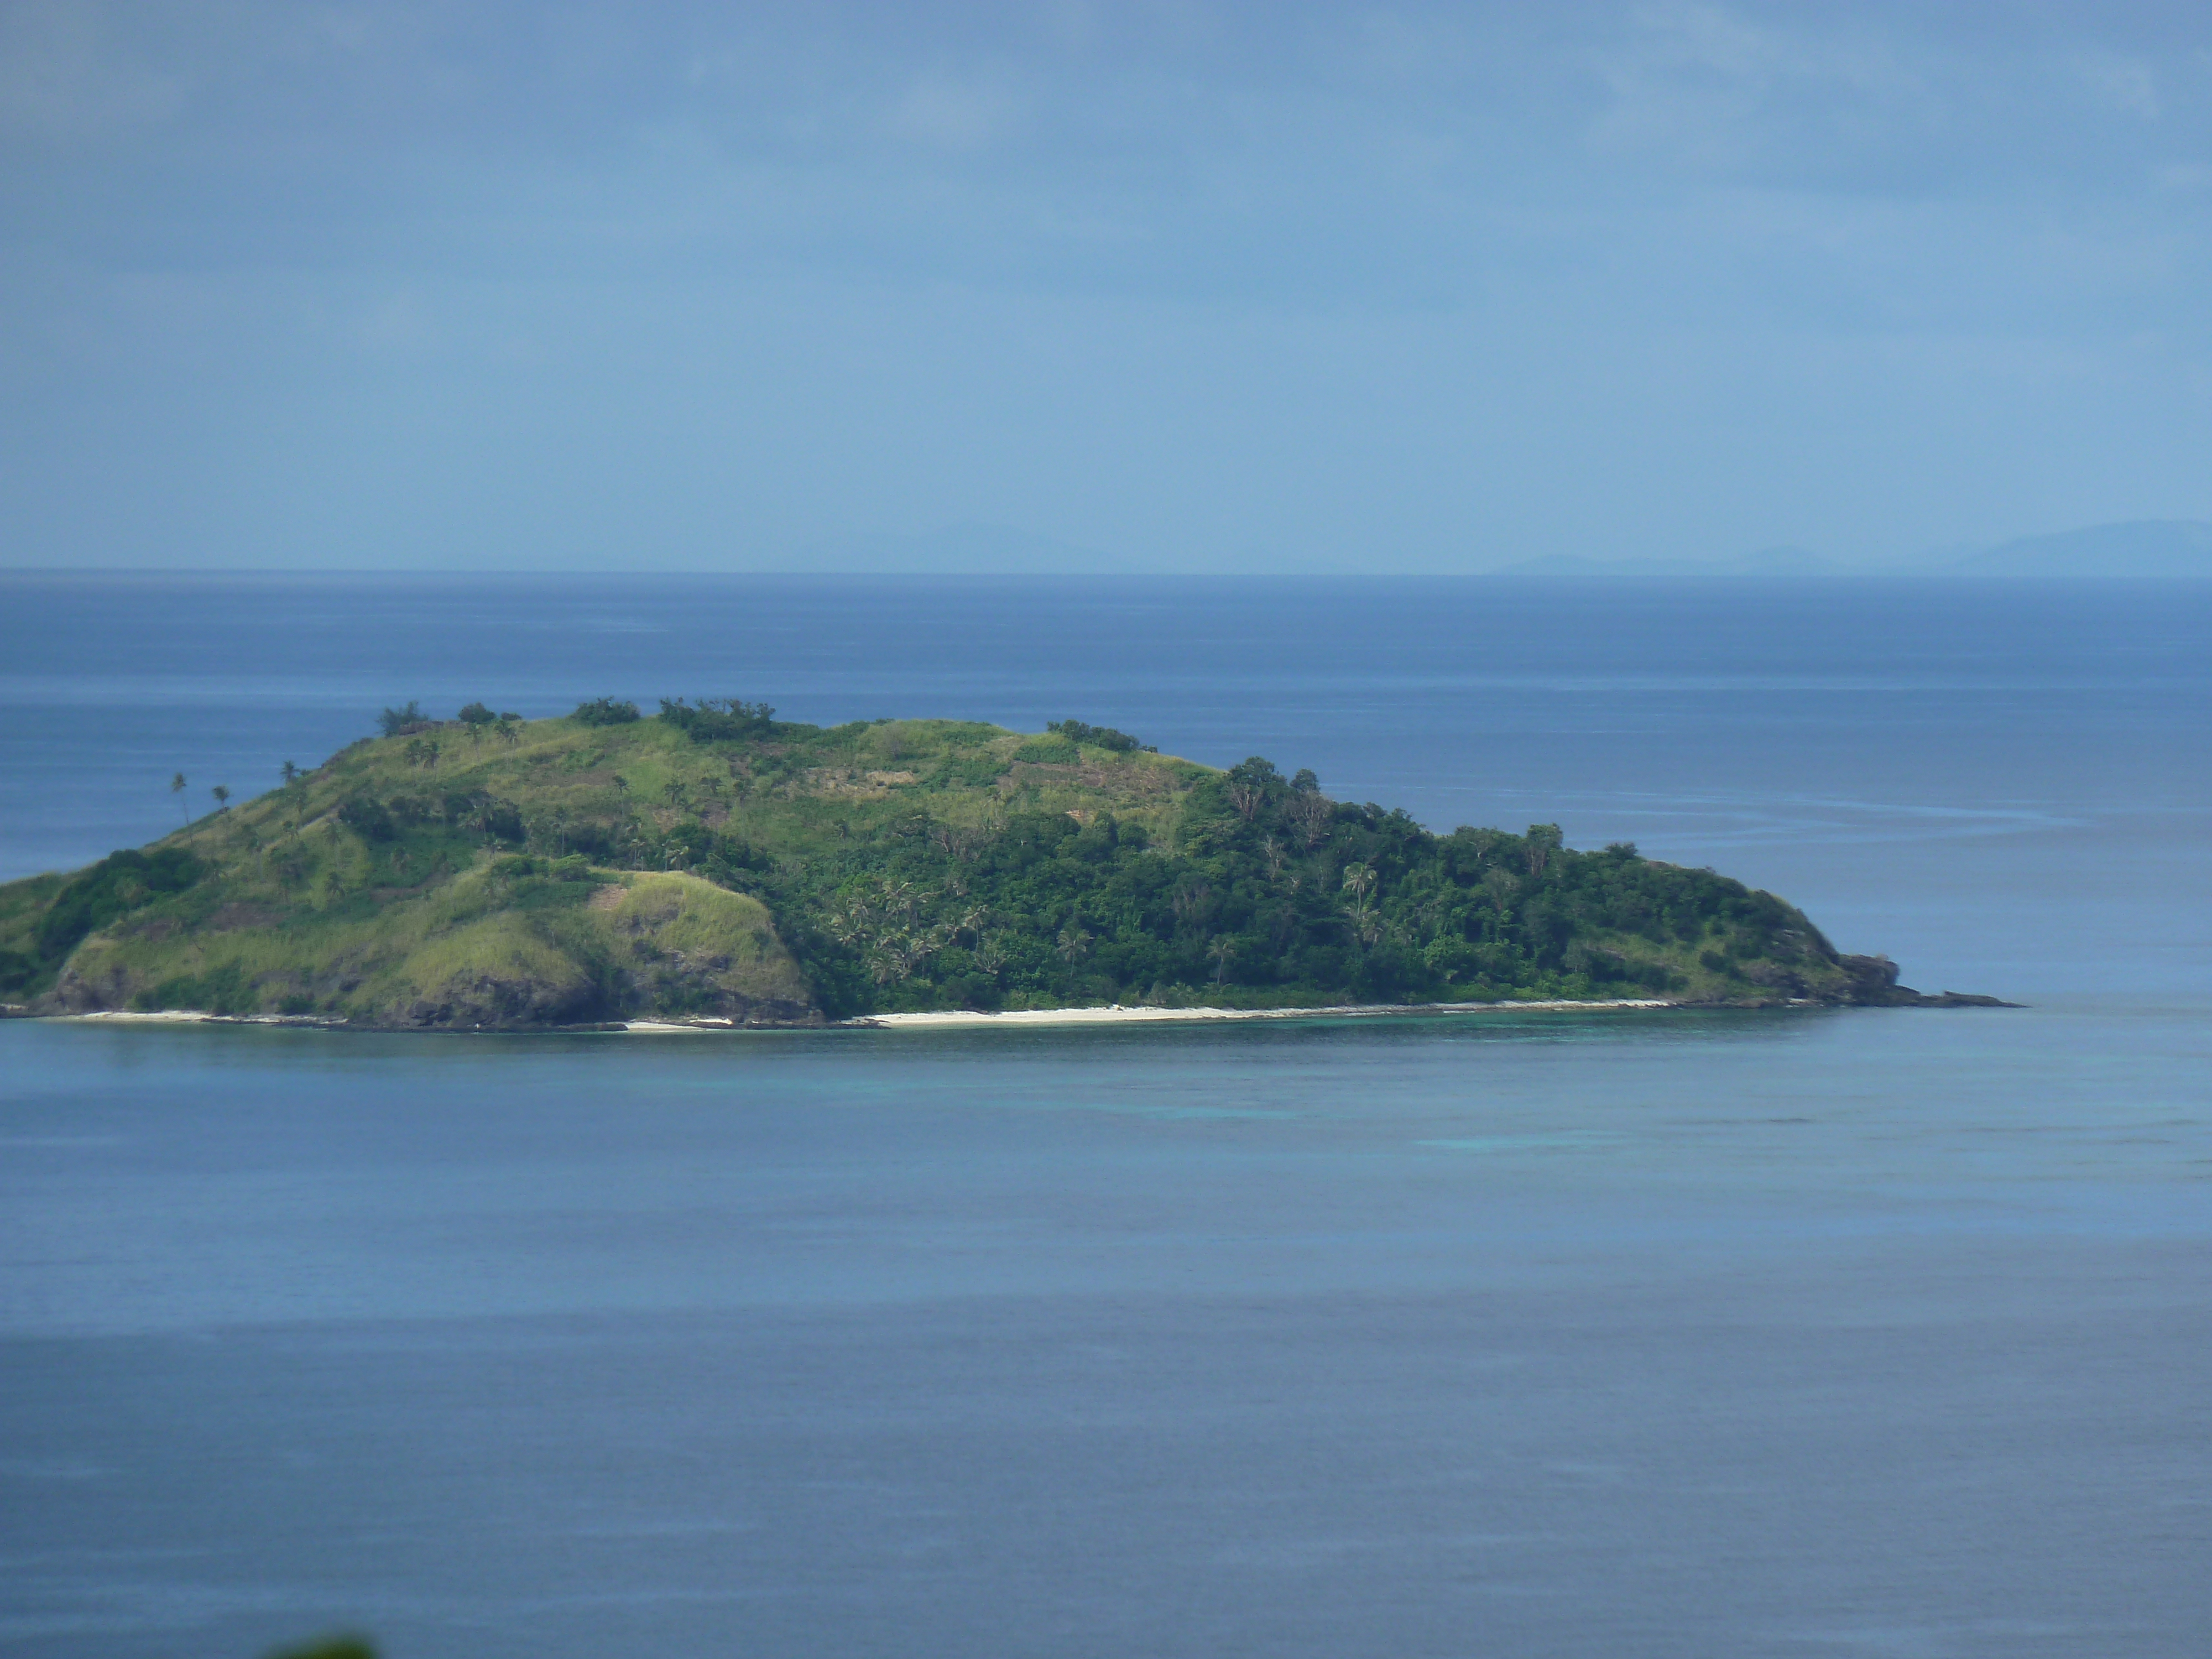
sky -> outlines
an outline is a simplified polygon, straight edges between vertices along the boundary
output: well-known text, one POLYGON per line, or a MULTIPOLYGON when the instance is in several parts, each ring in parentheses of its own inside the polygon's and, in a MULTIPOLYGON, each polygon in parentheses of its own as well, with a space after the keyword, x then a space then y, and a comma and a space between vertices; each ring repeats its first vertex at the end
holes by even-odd
POLYGON ((1863 561, 2119 520, 2212 517, 2212 8, 2199 4, 389 4, 0 3, 0 565, 43 567, 751 570, 1002 562, 1074 570, 1451 572, 1537 558, 1729 559, 1783 545, 1863 561))

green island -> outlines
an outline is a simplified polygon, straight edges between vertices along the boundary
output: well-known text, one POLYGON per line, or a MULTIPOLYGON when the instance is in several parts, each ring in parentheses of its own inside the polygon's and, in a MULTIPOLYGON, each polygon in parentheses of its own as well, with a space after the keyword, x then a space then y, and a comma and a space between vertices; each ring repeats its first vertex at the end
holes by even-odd
POLYGON ((1258 757, 1223 771, 1158 753, 1121 732, 1069 720, 1034 735, 955 720, 887 720, 819 727, 738 699, 666 700, 656 715, 604 698, 558 719, 528 720, 472 703, 454 720, 430 720, 416 705, 384 711, 382 730, 252 800, 228 803, 143 849, 0 887, 0 995, 15 1015, 178 1011, 403 1029, 522 1029, 657 1020, 791 1026, 900 1012, 1127 1007, 1261 1011, 1346 1006, 1644 1000, 1705 1006, 1990 1004, 1994 999, 1911 992, 1887 958, 1841 955, 1797 908, 1717 873, 1646 860, 1630 844, 1571 850, 1554 825, 1433 834, 1402 811, 1330 799, 1310 770, 1286 776, 1258 757))

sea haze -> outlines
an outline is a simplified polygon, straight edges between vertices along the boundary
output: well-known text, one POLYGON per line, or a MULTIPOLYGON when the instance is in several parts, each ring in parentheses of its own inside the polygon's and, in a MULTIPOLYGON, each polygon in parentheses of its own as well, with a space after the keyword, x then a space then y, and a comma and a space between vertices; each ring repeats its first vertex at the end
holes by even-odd
POLYGON ((1215 764, 1257 752, 1431 823, 1559 822, 1577 846, 1622 839, 1778 890, 1848 949, 1891 952, 1911 984, 2016 997, 2027 1009, 1519 1016, 1157 1030, 498 1039, 7 1023, 0 1055, 0 1654, 245 1655, 325 1628, 373 1631, 395 1659, 701 1651, 781 1655, 1628 1655, 2196 1656, 2212 1622, 2212 587, 2180 584, 1010 581, 40 576, 0 574, 0 875, 73 865, 161 832, 173 771, 244 794, 364 733, 386 702, 561 712, 582 696, 744 696, 806 720, 943 714, 1023 726, 1083 717, 1215 764))

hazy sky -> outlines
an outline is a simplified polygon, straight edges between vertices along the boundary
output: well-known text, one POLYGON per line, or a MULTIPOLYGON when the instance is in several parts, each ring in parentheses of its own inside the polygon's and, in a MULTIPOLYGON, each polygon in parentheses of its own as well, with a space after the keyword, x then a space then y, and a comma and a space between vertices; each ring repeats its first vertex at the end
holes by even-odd
POLYGON ((976 523, 1077 544, 1140 568, 1454 569, 1541 555, 1723 556, 1785 542, 1856 557, 2130 518, 2212 516, 2212 5, 2085 4, 950 5, 61 3, 0 6, 0 563, 792 568, 851 547, 976 523))

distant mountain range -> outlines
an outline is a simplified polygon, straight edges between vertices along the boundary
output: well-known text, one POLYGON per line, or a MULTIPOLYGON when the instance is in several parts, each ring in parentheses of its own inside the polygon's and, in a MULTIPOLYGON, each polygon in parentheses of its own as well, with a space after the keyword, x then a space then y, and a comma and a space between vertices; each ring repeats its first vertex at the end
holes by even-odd
POLYGON ((2189 520, 2142 520, 2099 526, 2009 541, 1956 559, 1948 568, 1960 574, 2029 577, 2106 576, 2141 578, 2212 577, 2212 524, 2189 520))
POLYGON ((1948 549, 1908 559, 1846 561, 1789 546, 1718 560, 1598 559, 1555 555, 1500 566, 1493 574, 1559 577, 1683 576, 1743 578, 1843 576, 1967 576, 2029 579, 2212 579, 2212 523, 2191 520, 2139 520, 2083 527, 1970 550, 1948 549))
MULTIPOLYGON (((1555 554, 1492 566, 1480 574, 1595 580, 1662 577, 1770 580, 1866 576, 1963 576, 2030 579, 2212 579, 2212 522, 2168 520, 2099 525, 1979 547, 1949 546, 1899 559, 1844 559, 1788 545, 1716 559, 1603 558, 1555 554)), ((1134 557, 998 525, 966 522, 922 533, 851 536, 815 543, 802 550, 798 567, 819 573, 927 575, 1092 575, 1190 574, 1252 576, 1334 574, 1326 560, 1291 568, 1259 548, 1226 554, 1177 568, 1156 558, 1134 557)))
POLYGON ((1491 572, 1498 574, 1600 578, 1629 576, 1814 577, 1863 574, 1867 567, 1856 566, 1797 547, 1778 547, 1752 554, 1713 560, 1641 558, 1601 559, 1567 555, 1553 555, 1512 562, 1491 572))

